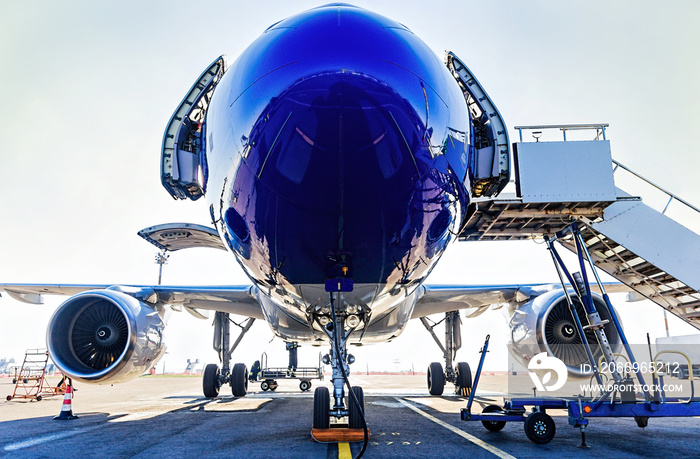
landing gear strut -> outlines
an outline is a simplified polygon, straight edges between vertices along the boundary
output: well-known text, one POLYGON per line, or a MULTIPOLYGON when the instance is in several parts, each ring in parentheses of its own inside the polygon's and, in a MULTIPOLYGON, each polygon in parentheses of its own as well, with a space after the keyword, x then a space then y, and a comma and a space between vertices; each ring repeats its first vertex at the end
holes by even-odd
POLYGON ((233 395, 237 397, 243 396, 247 393, 248 377, 248 371, 246 365, 242 363, 235 364, 231 370, 230 362, 232 354, 254 322, 255 318, 249 318, 242 324, 237 324, 230 319, 228 313, 216 312, 214 323, 214 333, 213 346, 219 356, 221 367, 215 364, 208 364, 205 368, 203 376, 203 390, 205 397, 212 398, 218 396, 221 385, 230 384, 233 395), (229 349, 230 329, 230 322, 242 329, 233 345, 229 349))
POLYGON ((349 386, 347 379, 349 372, 349 364, 354 363, 354 357, 347 353, 347 340, 358 324, 349 324, 347 320, 347 314, 341 313, 339 305, 342 301, 342 297, 340 293, 335 294, 331 292, 330 297, 332 320, 323 328, 330 341, 331 347, 329 354, 324 357, 324 362, 331 365, 333 389, 332 395, 326 387, 315 388, 313 425, 314 429, 329 429, 331 416, 337 419, 348 417, 349 428, 360 429, 364 428, 364 397, 362 387, 356 386, 351 388, 346 397, 345 386, 349 386))
POLYGON ((428 387, 430 395, 442 395, 446 381, 455 384, 455 393, 462 396, 468 396, 471 391, 472 383, 472 375, 468 363, 464 362, 457 363, 456 368, 453 364, 457 352, 461 347, 461 320, 458 311, 450 311, 445 314, 445 318, 439 322, 431 324, 427 318, 423 317, 420 320, 431 335, 443 353, 445 361, 445 367, 444 372, 441 363, 437 362, 431 363, 428 369, 427 378, 428 387), (444 321, 445 323, 445 342, 444 346, 435 333, 433 328, 444 321))

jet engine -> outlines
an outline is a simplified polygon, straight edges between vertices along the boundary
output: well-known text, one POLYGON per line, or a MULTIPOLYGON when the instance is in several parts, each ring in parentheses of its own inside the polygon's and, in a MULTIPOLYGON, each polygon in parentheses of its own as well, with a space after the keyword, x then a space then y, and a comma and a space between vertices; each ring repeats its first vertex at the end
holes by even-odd
MULTIPOLYGON (((543 352, 562 360, 567 367, 569 376, 584 377, 592 375, 587 354, 569 307, 563 289, 557 289, 538 296, 513 312, 510 320, 511 334, 508 346, 512 356, 527 368, 530 360, 536 355, 543 352)), ((619 351, 622 342, 613 323, 607 306, 603 298, 596 294, 592 294, 594 303, 602 321, 609 321, 603 328, 614 353, 619 351)), ((593 330, 586 330, 584 334, 589 346, 597 363, 602 353, 593 330)), ((570 291, 578 315, 583 326, 588 324, 584 307, 578 297, 570 291)))
POLYGON ((54 312, 47 330, 47 345, 51 357, 58 368, 72 378, 83 382, 99 384, 109 384, 128 381, 150 370, 165 352, 163 340, 164 323, 154 308, 121 291, 108 289, 83 292, 68 299, 54 312))

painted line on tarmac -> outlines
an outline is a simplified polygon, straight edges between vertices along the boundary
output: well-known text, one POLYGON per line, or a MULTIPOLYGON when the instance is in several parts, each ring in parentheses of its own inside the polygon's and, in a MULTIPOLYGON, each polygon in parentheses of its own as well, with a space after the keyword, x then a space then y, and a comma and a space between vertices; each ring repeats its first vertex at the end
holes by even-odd
POLYGON ((9 444, 4 447, 4 451, 14 451, 38 445, 44 443, 69 437, 97 429, 99 426, 94 426, 92 427, 88 427, 75 429, 58 433, 43 436, 21 442, 9 444))
POLYGON ((400 398, 395 397, 396 400, 405 406, 425 417, 435 423, 447 429, 471 442, 480 447, 503 459, 516 459, 515 457, 486 442, 451 425, 421 410, 410 403, 400 398))
POLYGON ((347 442, 340 442, 342 443, 338 443, 338 459, 352 459, 352 455, 349 443, 347 442))

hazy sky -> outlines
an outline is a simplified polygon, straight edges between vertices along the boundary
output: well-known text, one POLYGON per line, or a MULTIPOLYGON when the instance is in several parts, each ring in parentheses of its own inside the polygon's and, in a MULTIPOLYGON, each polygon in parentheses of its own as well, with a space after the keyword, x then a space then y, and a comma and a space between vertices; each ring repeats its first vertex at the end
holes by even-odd
MULTIPOLYGON (((0 25, 0 185, 0 282, 147 284, 156 282, 155 249, 137 236, 136 231, 154 224, 179 221, 209 224, 205 202, 175 202, 159 184, 159 157, 162 134, 170 115, 201 71, 221 53, 231 61, 271 23, 324 2, 297 1, 233 2, 65 2, 4 2, 0 25)), ((689 1, 562 2, 558 1, 427 2, 423 1, 354 2, 405 24, 442 57, 445 49, 453 50, 475 73, 502 113, 515 141, 515 125, 607 122, 614 158, 699 206, 698 172, 700 160, 694 138, 700 124, 700 29, 700 3, 689 1)), ((429 283, 491 284, 555 281, 555 275, 544 247, 535 243, 455 243, 430 277, 429 283)), ((18 303, 5 295, 0 301, 0 357, 20 358, 27 347, 43 347, 46 323, 61 298, 48 298, 44 307, 18 303)), ((247 284, 246 278, 229 254, 208 249, 174 253, 164 271, 164 284, 247 284)), ((357 349, 358 366, 422 369, 442 355, 416 320, 393 343, 357 349)), ((168 332, 167 369, 183 369, 187 358, 214 361, 211 321, 202 321, 185 314, 174 314, 168 332)), ((476 366, 478 348, 488 332, 494 337, 487 366, 504 365, 507 327, 498 310, 463 323, 464 346, 459 356, 476 366)), ((627 304, 618 295, 614 298, 632 342, 644 343, 644 333, 664 334, 660 309, 648 302, 627 304)), ((233 359, 250 364, 265 350, 273 363, 285 364, 283 344, 273 337, 266 324, 257 322, 233 359)), ((301 364, 314 364, 318 349, 305 346, 300 353, 301 364)), ((675 319, 671 332, 681 334, 697 331, 675 319)))

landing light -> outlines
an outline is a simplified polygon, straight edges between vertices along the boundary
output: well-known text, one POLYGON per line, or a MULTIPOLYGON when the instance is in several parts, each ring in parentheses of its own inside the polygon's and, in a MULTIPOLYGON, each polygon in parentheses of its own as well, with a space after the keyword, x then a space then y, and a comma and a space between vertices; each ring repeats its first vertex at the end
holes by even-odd
POLYGON ((358 316, 356 315, 349 315, 346 320, 346 323, 349 328, 355 328, 360 324, 360 320, 358 316))
POLYGON ((325 327, 330 321, 329 317, 325 316, 319 316, 318 321, 320 325, 325 327))

